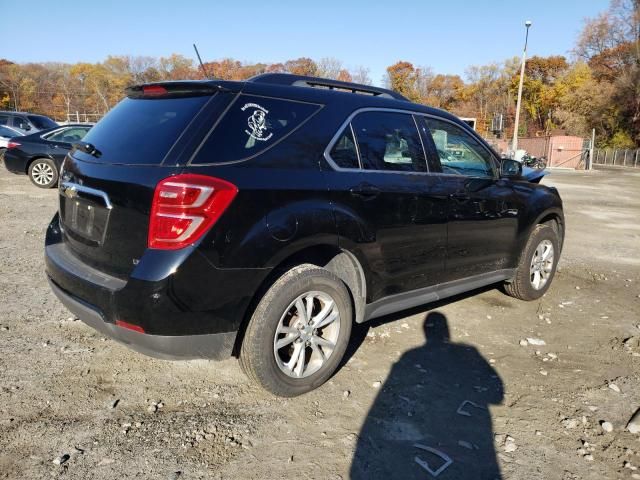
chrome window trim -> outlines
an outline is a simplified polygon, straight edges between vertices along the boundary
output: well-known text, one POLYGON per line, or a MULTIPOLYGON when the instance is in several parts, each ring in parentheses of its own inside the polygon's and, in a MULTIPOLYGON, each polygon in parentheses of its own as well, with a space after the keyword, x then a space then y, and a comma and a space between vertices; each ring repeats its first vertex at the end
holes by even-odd
POLYGON ((421 175, 430 174, 428 162, 426 157, 427 153, 424 149, 421 136, 417 125, 413 116, 416 115, 416 112, 408 110, 377 107, 365 107, 356 110, 350 114, 344 122, 340 126, 325 149, 323 155, 325 159, 334 170, 348 172, 363 172, 395 174, 421 175), (362 167, 362 162, 357 137, 351 123, 352 119, 359 114, 372 111, 379 111, 387 113, 399 113, 411 115, 423 149, 426 171, 395 171, 366 169, 362 167), (355 142, 360 168, 345 168, 338 166, 336 162, 331 158, 330 153, 333 147, 343 133, 348 125, 350 128, 355 142))
POLYGON ((493 177, 479 176, 470 176, 431 171, 426 157, 428 153, 426 149, 415 118, 416 116, 427 117, 437 120, 447 122, 459 128, 466 133, 470 133, 453 121, 443 117, 431 114, 409 110, 379 107, 366 107, 355 110, 347 118, 340 126, 325 149, 323 155, 325 159, 334 170, 340 172, 365 172, 395 174, 424 175, 434 175, 461 178, 459 177, 469 178, 486 179, 490 178, 494 180, 498 180, 497 169, 495 163, 495 156, 491 150, 485 145, 483 140, 475 133, 471 135, 489 154, 492 159, 491 166, 493 173, 493 177), (358 141, 351 123, 354 117, 361 113, 370 111, 378 111, 396 113, 400 113, 412 115, 423 147, 427 171, 423 172, 394 171, 382 170, 370 170, 362 168, 358 141), (331 157, 330 153, 333 147, 343 133, 347 126, 351 128, 352 134, 355 141, 360 168, 346 168, 338 166, 336 162, 331 157))

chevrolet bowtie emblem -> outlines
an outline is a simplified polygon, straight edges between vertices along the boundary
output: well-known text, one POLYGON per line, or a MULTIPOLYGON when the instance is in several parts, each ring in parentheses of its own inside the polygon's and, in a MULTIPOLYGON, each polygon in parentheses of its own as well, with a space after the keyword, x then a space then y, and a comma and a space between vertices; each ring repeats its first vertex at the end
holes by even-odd
POLYGON ((69 186, 71 187, 66 187, 63 191, 64 194, 67 198, 72 199, 77 196, 77 189, 73 186, 69 186))

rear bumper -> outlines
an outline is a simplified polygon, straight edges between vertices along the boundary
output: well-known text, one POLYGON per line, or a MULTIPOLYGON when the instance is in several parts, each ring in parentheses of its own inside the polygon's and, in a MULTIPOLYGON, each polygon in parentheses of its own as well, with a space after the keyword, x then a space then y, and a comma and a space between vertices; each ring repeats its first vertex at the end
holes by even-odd
POLYGON ((3 157, 3 162, 7 170, 12 173, 19 174, 26 174, 26 163, 24 158, 19 157, 11 150, 5 150, 3 157))
POLYGON ((204 358, 220 360, 231 356, 237 332, 210 334, 175 336, 151 335, 127 329, 105 321, 103 314, 96 308, 74 297, 60 288, 49 277, 49 282, 51 289, 65 307, 86 324, 103 334, 141 353, 157 358, 173 360, 178 359, 187 359, 204 358))
POLYGON ((154 357, 173 359, 188 359, 197 358, 222 359, 231 356, 238 331, 252 299, 269 270, 255 269, 219 269, 213 266, 194 248, 171 252, 147 250, 132 273, 126 278, 112 276, 87 263, 72 252, 63 239, 56 214, 47 231, 45 250, 45 270, 53 291, 67 308, 88 325, 136 350, 154 357), (121 322, 134 326, 135 330, 119 326, 121 322))

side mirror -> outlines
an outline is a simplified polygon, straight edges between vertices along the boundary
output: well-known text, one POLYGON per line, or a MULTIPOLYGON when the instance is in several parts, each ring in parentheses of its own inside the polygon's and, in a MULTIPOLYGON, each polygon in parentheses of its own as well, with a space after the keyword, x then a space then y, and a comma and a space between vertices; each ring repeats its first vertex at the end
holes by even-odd
POLYGON ((21 128, 26 131, 30 131, 31 130, 31 126, 28 124, 23 124, 22 123, 21 128))
POLYGON ((516 160, 508 159, 502 159, 501 163, 500 172, 500 177, 509 177, 507 178, 520 177, 522 174, 522 164, 516 160))

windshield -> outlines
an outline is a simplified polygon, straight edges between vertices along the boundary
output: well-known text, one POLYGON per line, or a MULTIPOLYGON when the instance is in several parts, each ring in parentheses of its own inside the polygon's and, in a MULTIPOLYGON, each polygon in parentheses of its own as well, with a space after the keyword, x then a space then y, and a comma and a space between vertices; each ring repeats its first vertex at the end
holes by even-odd
POLYGON ((59 125, 51 119, 45 116, 37 115, 27 115, 29 120, 37 129, 42 130, 51 128, 55 128, 59 125))

